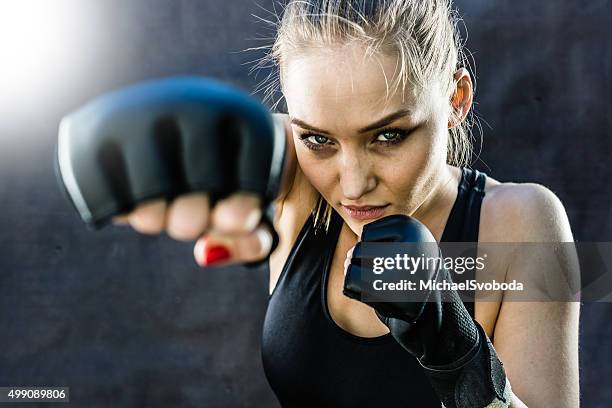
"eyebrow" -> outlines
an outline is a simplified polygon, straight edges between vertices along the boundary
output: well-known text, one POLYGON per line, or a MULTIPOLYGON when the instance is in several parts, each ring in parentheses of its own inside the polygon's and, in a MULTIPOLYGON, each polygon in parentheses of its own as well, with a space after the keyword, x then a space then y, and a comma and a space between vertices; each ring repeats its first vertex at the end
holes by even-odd
MULTIPOLYGON (((407 109, 403 109, 396 112, 390 114, 380 119, 373 123, 358 130, 358 133, 366 133, 383 127, 405 116, 409 115, 411 111, 407 109)), ((302 120, 296 118, 292 118, 291 123, 299 126, 305 129, 320 133, 329 135, 331 133, 325 130, 318 128, 307 123, 302 120)))

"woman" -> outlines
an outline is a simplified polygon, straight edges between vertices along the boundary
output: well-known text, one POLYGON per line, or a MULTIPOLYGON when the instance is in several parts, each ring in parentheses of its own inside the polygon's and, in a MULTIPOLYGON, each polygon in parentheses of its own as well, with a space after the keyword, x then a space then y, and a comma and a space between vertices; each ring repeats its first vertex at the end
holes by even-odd
MULTIPOLYGON (((465 167, 469 160, 469 116, 473 94, 472 78, 464 67, 455 14, 446 0, 334 1, 290 1, 285 9, 270 57, 279 67, 279 83, 287 104, 288 158, 282 191, 276 202, 274 226, 281 240, 270 257, 270 301, 264 329, 263 356, 267 377, 283 404, 310 406, 440 406, 417 361, 394 341, 373 307, 342 295, 347 262, 365 224, 395 213, 414 217, 429 229, 437 241, 524 242, 573 242, 564 208, 552 192, 536 184, 502 183, 465 167)), ((477 301, 466 306, 492 341, 512 389, 510 407, 535 406, 575 407, 579 405, 577 344, 579 308, 577 303, 535 303, 477 301)), ((157 233, 166 230, 170 236, 180 240, 199 238, 194 254, 199 265, 217 265, 265 258, 271 247, 270 231, 258 226, 262 214, 257 196, 237 193, 210 208, 207 195, 199 193, 179 197, 168 205, 162 201, 151 201, 128 215, 127 220, 138 232, 157 233)), ((533 259, 499 259, 496 268, 508 282, 517 273, 526 279, 525 284, 538 284, 537 253, 533 259)))

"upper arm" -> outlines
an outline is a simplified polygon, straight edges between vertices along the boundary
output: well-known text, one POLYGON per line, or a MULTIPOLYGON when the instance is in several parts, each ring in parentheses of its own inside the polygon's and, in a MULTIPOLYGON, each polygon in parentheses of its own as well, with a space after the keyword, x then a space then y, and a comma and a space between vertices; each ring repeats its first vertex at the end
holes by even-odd
POLYGON ((569 221, 560 200, 549 190, 536 184, 507 186, 498 198, 497 212, 500 218, 500 230, 504 230, 505 242, 523 243, 519 255, 512 257, 507 269, 506 282, 516 280, 524 283, 526 293, 522 299, 531 301, 513 301, 510 294, 504 294, 504 299, 494 328, 494 344, 504 366, 514 393, 529 406, 577 407, 579 403, 578 352, 579 301, 570 302, 566 285, 563 280, 577 277, 577 261, 572 245, 554 245, 560 242, 573 242, 569 221))

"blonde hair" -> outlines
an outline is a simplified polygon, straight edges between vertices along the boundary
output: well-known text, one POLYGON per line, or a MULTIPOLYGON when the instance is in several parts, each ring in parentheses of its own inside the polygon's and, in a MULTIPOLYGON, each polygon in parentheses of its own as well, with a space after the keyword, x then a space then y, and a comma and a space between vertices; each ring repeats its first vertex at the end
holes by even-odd
MULTIPOLYGON (((261 19, 273 26, 276 36, 272 46, 250 48, 255 50, 268 49, 265 57, 259 60, 254 69, 276 67, 257 88, 255 92, 264 91, 264 102, 270 102, 282 87, 284 63, 289 52, 297 52, 307 46, 330 46, 360 41, 366 48, 366 55, 397 53, 399 57, 394 78, 390 85, 391 92, 404 91, 408 83, 418 87, 425 87, 434 81, 439 81, 445 94, 452 96, 456 87, 454 74, 459 67, 469 65, 458 28, 461 19, 452 7, 452 0, 289 0, 282 6, 282 17, 278 19, 278 13, 272 13, 277 20, 261 19)), ((472 112, 467 119, 449 130, 447 163, 458 166, 468 165, 472 155, 471 127, 474 120, 472 112)), ((322 218, 327 230, 331 215, 331 207, 320 195, 313 210, 316 226, 322 218)), ((271 106, 275 110, 282 97, 271 106)))

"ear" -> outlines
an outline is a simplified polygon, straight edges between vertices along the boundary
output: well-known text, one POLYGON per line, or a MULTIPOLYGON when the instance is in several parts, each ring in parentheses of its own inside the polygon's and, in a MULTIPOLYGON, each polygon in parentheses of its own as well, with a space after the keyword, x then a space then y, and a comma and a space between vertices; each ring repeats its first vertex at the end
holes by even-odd
POLYGON ((448 129, 452 128, 460 124, 468 114, 472 104, 473 98, 473 84, 469 73, 466 68, 461 68, 455 72, 454 76, 455 88, 452 96, 451 97, 451 114, 448 123, 448 129))

